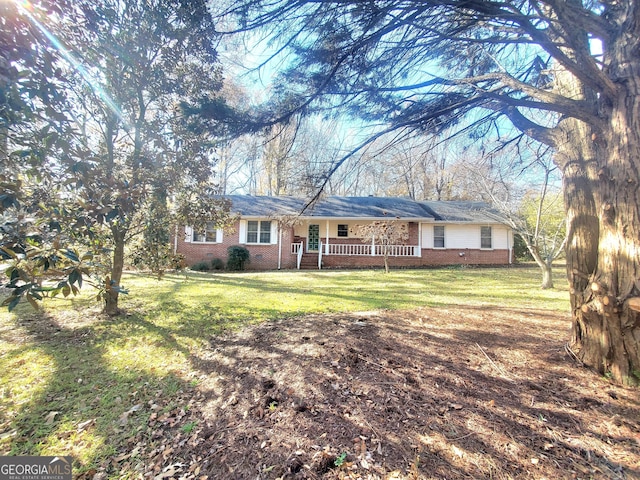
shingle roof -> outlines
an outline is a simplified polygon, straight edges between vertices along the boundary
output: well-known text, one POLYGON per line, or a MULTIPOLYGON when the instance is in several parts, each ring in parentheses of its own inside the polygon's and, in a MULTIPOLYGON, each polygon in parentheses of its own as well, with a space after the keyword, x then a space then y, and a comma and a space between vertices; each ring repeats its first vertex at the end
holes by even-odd
POLYGON ((433 218, 432 214, 418 202, 407 198, 379 197, 327 197, 322 199, 310 207, 308 212, 309 216, 318 217, 369 218, 404 218, 429 219, 433 218))
POLYGON ((284 215, 300 215, 304 217, 327 218, 362 219, 369 218, 373 219, 392 218, 410 219, 428 221, 487 223, 499 223, 497 212, 491 211, 486 204, 475 202, 449 201, 444 202, 434 201, 417 201, 408 198, 392 197, 324 197, 306 208, 308 200, 298 197, 285 196, 275 197, 269 196, 225 195, 232 203, 232 211, 246 217, 272 217, 284 215))
POLYGON ((486 203, 478 202, 454 201, 423 201, 422 204, 433 213, 436 221, 451 222, 495 223, 502 223, 501 215, 496 211, 490 208, 486 203))
POLYGON ((276 197, 272 196, 231 195, 227 195, 224 197, 232 201, 232 205, 231 209, 233 213, 238 213, 243 216, 262 217, 270 217, 280 215, 296 215, 300 213, 306 204, 305 200, 297 197, 283 196, 276 197))

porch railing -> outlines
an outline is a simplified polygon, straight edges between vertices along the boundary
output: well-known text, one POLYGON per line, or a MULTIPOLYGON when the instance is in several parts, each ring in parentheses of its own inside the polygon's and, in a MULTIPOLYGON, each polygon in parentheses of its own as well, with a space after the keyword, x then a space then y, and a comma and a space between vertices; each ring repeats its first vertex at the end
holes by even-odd
POLYGON ((300 269, 301 263, 302 258, 304 250, 303 247, 303 242, 298 242, 300 243, 292 243, 291 246, 291 253, 297 256, 297 269, 300 269))
POLYGON ((371 255, 371 250, 372 246, 369 244, 329 244, 326 254, 331 255, 335 255, 356 256, 361 255, 365 256, 367 255, 371 255))
POLYGON ((384 256, 384 252, 386 247, 389 256, 398 257, 419 256, 421 247, 413 245, 390 245, 386 246, 382 245, 360 244, 330 244, 324 246, 324 254, 329 255, 358 256, 384 256))
MULTIPOLYGON (((385 249, 386 247, 389 257, 403 257, 420 256, 420 247, 415 245, 392 245, 386 246, 382 245, 360 244, 325 244, 319 241, 318 258, 318 268, 322 269, 322 261, 323 255, 350 256, 384 256, 385 249)), ((291 243, 291 254, 296 255, 297 259, 297 269, 300 269, 302 258, 304 251, 304 242, 291 243)))
POLYGON ((384 256, 386 247, 388 256, 402 257, 411 256, 419 256, 419 247, 410 245, 390 245, 386 246, 380 245, 375 245, 375 256, 384 256))

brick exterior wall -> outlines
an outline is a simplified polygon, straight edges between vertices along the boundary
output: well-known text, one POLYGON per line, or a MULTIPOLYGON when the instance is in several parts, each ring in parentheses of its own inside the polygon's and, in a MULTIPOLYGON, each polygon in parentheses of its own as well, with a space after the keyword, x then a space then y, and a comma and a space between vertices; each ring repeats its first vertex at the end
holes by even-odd
MULTIPOLYGON (((250 253, 250 261, 245 267, 250 270, 272 270, 278 268, 278 262, 279 244, 239 244, 239 229, 236 224, 235 232, 223 233, 223 243, 200 243, 186 242, 184 234, 178 234, 176 252, 185 256, 185 265, 190 266, 203 261, 210 262, 217 257, 226 264, 228 256, 227 250, 229 246, 240 245, 248 249, 250 253)), ((282 234, 282 244, 281 269, 296 268, 296 256, 291 254, 292 229, 285 229, 282 234)))
POLYGON ((422 249, 422 266, 455 265, 503 265, 509 263, 509 249, 484 250, 478 249, 422 249))
MULTIPOLYGON (((477 250, 467 249, 463 250, 457 249, 453 250, 441 249, 422 249, 422 257, 389 257, 389 267, 416 267, 458 265, 505 265, 509 263, 509 250, 477 250), (460 256, 460 252, 466 255, 460 256)), ((380 267, 384 266, 384 257, 360 256, 352 256, 322 255, 323 268, 351 268, 380 267)))
MULTIPOLYGON (((390 267, 415 267, 457 265, 505 265, 509 263, 509 251, 505 249, 488 250, 474 249, 434 249, 422 248, 422 257, 389 257, 390 267)), ((184 255, 186 265, 190 266, 202 261, 209 262, 216 258, 227 261, 227 247, 239 244, 238 228, 233 232, 223 234, 223 244, 185 242, 185 234, 179 234, 177 241, 177 253, 184 255)), ((250 270, 273 270, 278 268, 278 252, 280 247, 276 244, 261 245, 255 244, 243 244, 250 251, 250 261, 246 268, 250 270)), ((323 268, 349 268, 382 267, 384 263, 384 257, 323 255, 323 268)), ((287 228, 282 232, 281 269, 296 269, 297 256, 291 253, 291 243, 302 241, 306 249, 306 238, 293 235, 293 228, 287 228)), ((409 223, 409 239, 406 244, 418 245, 419 229, 417 223, 409 223)), ((330 243, 337 244, 358 242, 353 238, 330 238, 330 243)))

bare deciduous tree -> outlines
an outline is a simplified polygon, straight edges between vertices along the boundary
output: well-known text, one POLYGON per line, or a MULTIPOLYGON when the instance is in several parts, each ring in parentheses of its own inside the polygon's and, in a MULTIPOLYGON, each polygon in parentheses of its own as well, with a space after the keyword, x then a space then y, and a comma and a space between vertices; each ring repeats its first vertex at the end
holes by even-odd
POLYGON ((407 225, 405 222, 401 222, 397 220, 386 220, 382 221, 375 221, 370 223, 357 225, 353 227, 353 232, 358 237, 362 238, 363 243, 371 244, 371 248, 379 250, 383 257, 385 272, 389 273, 389 257, 394 246, 401 245, 408 240, 409 236, 407 225))

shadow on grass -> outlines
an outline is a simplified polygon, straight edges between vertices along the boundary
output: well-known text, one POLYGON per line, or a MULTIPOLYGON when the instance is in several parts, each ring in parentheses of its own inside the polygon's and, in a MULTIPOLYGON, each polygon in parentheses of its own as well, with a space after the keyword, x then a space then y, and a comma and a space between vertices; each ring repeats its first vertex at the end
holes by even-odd
POLYGON ((184 276, 170 275, 165 278, 171 285, 169 292, 174 296, 187 294, 195 284, 201 285, 202 302, 216 305, 224 310, 235 309, 236 313, 244 308, 260 318, 273 318, 273 314, 308 313, 327 311, 411 308, 418 306, 443 306, 459 301, 466 304, 500 304, 513 306, 542 304, 551 302, 550 309, 568 308, 568 298, 559 300, 553 297, 553 292, 542 292, 531 280, 530 270, 519 270, 506 279, 501 271, 483 269, 475 271, 437 271, 427 270, 393 271, 389 274, 379 271, 268 272, 229 274, 188 274, 189 278, 197 281, 184 280, 184 276), (296 312, 296 302, 300 305, 296 312))
MULTIPOLYGON (((43 313, 27 315, 14 321, 13 332, 20 334, 23 344, 2 356, 3 367, 9 376, 5 391, 5 405, 10 405, 11 397, 23 399, 19 405, 13 404, 3 413, 2 424, 10 433, 10 443, 3 443, 4 454, 14 455, 72 455, 74 459, 74 474, 86 474, 99 468, 102 462, 134 439, 139 439, 141 430, 151 412, 150 406, 158 404, 180 391, 188 391, 193 388, 186 376, 187 360, 180 361, 189 354, 173 337, 144 319, 133 316, 114 319, 100 316, 90 319, 81 327, 69 327, 52 316, 43 313), (22 374, 21 369, 43 372, 36 385, 14 386, 22 374), (21 364, 23 355, 35 353, 34 362, 21 364), (163 354, 168 354, 167 363, 159 360, 163 354)), ((172 408, 169 401, 162 408, 172 408)))
MULTIPOLYGON (((279 320, 308 313, 345 309, 370 310, 440 304, 430 292, 453 290, 452 281, 464 272, 450 272, 438 279, 416 276, 423 271, 399 273, 395 279, 380 272, 368 273, 369 281, 358 285, 350 273, 305 273, 289 279, 287 274, 259 274, 170 275, 122 302, 130 307, 130 315, 113 319, 78 310, 83 319, 72 326, 63 315, 31 314, 12 320, 25 341, 0 358, 9 379, 32 367, 44 371, 37 387, 23 386, 30 392, 2 418, 3 430, 15 432, 7 449, 13 454, 70 454, 76 457, 76 471, 88 473, 100 466, 106 458, 138 441, 156 403, 170 410, 172 398, 193 390, 192 374, 220 380, 200 387, 211 401, 221 428, 242 426, 245 414, 257 423, 247 424, 236 441, 255 450, 241 450, 225 458, 236 447, 225 442, 225 455, 211 455, 211 478, 234 478, 224 474, 239 465, 255 471, 259 446, 266 441, 273 446, 273 460, 279 462, 273 473, 296 469, 290 453, 310 439, 329 446, 334 455, 355 449, 349 443, 361 433, 385 442, 396 457, 392 468, 416 468, 423 472, 455 470, 457 462, 443 454, 427 454, 429 438, 473 438, 470 428, 455 424, 456 432, 440 420, 454 415, 448 404, 462 404, 458 397, 461 391, 466 402, 486 402, 509 394, 511 382, 465 369, 442 354, 426 351, 386 337, 403 333, 404 326, 386 322, 384 331, 372 324, 368 340, 358 337, 358 329, 339 324, 322 324, 327 336, 342 331, 344 343, 355 350, 355 354, 338 346, 323 350, 321 364, 299 350, 311 340, 304 340, 316 327, 306 322, 288 321, 286 330, 281 329, 279 320), (245 325, 268 320, 274 324, 257 330, 263 337, 242 338, 229 334, 245 325), (272 428, 292 418, 274 415, 296 409, 279 450, 272 428), (402 398, 392 395, 394 385, 413 385, 402 398), (329 445, 322 437, 326 425, 337 426, 329 445), (221 408, 221 400, 235 397, 240 407, 221 408), (426 396, 423 385, 439 384, 440 391, 426 396), (491 385, 481 392, 474 391, 474 382, 491 385), (422 409, 434 420, 418 421, 422 409), (354 394, 354 384, 366 389, 367 394, 354 394), (286 378, 278 375, 285 363, 290 375, 286 378), (192 290, 195 283, 217 287, 192 290), (379 358, 387 358, 392 362, 378 368, 379 358), (358 358, 347 374, 344 364, 358 358), (35 360, 31 366, 26 359, 29 352, 35 360), (415 423, 415 429, 407 429, 405 422, 415 423), (274 401, 282 408, 268 409, 274 401), (224 357, 211 354, 220 348, 224 357), (342 370, 331 364, 336 359, 342 370), (359 378, 353 372, 364 369, 359 378)), ((425 346, 440 346, 455 351, 475 342, 482 346, 491 341, 492 333, 468 330, 443 337, 421 332, 425 346)), ((506 348, 514 341, 532 355, 539 346, 537 337, 524 336, 503 323, 499 347, 506 348)), ((477 278, 455 290, 469 300, 479 301, 487 295, 475 292, 477 278)), ((495 445, 483 441, 473 446, 501 461, 507 457, 495 445)), ((324 467, 310 456, 303 458, 320 472, 324 467)), ((498 419, 507 414, 492 410, 485 413, 498 419)), ((504 428, 516 427, 517 421, 510 416, 504 428)), ((474 475, 475 469, 465 465, 464 474, 474 475)), ((517 409, 514 418, 531 412, 517 409)), ((222 441, 216 436, 200 444, 222 441)), ((491 314, 478 307, 478 316, 491 314)), ((554 412, 544 410, 545 419, 554 412)))

